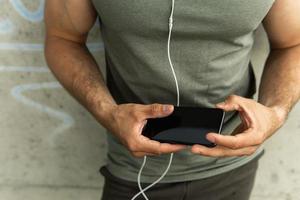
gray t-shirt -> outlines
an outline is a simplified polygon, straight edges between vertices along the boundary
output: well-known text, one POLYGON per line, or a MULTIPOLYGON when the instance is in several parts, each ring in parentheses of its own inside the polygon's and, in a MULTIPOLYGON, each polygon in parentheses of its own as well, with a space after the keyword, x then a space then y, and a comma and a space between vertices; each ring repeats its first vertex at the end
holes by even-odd
MULTIPOLYGON (((250 61, 250 56, 254 40, 254 33, 274 2, 273 0, 175 0, 174 18, 170 52, 177 78, 180 92, 180 106, 214 107, 214 104, 223 101, 231 94, 252 98, 255 92, 255 79, 250 61)), ((105 56, 107 68, 107 85, 112 95, 118 104, 125 103, 139 103, 143 104, 160 103, 166 103, 176 105, 177 99, 176 87, 167 56, 168 21, 171 8, 171 0, 92 0, 99 15, 102 38, 105 46, 105 56)), ((188 149, 174 154, 172 166, 162 182, 170 182, 190 180, 204 178, 228 171, 246 163, 258 155, 262 151, 261 147, 254 155, 245 157, 213 158, 192 154, 188 149)), ((107 168, 114 175, 127 180, 135 181, 143 159, 133 157, 129 152, 109 131, 107 135, 108 143, 107 168)), ((143 182, 152 182, 157 179, 166 168, 170 155, 166 155, 148 157, 141 180, 143 182)), ((230 113, 225 115, 225 123, 223 127, 223 134, 230 134, 240 121, 237 113, 230 113)))

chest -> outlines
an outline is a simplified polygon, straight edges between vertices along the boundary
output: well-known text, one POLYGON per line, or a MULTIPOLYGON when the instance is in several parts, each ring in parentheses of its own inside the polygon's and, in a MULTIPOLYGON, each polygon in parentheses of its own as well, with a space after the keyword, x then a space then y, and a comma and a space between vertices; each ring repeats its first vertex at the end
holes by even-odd
MULTIPOLYGON (((185 36, 190 37, 194 36, 206 38, 230 38, 246 34, 256 29, 270 9, 275 0, 175 0, 174 15, 174 21, 173 32, 179 36, 185 36)), ((168 20, 171 9, 171 0, 93 0, 94 5, 98 12, 103 27, 113 31, 150 37, 156 34, 165 33, 168 28, 168 20)))

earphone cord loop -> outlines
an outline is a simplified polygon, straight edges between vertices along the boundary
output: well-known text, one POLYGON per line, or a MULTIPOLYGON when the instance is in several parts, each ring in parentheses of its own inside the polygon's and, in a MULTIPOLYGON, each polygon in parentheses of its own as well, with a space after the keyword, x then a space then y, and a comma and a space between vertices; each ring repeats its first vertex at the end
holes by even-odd
POLYGON ((130 200, 133 200, 139 196, 140 194, 144 194, 143 195, 146 200, 149 200, 145 194, 144 192, 149 189, 160 181, 167 173, 171 165, 173 157, 173 153, 170 154, 170 159, 167 167, 163 174, 162 174, 160 178, 159 178, 154 182, 143 189, 142 189, 140 181, 141 173, 143 169, 146 162, 146 157, 148 156, 144 156, 144 160, 142 166, 139 171, 138 182, 139 187, 140 191, 141 192, 139 192, 130 200))

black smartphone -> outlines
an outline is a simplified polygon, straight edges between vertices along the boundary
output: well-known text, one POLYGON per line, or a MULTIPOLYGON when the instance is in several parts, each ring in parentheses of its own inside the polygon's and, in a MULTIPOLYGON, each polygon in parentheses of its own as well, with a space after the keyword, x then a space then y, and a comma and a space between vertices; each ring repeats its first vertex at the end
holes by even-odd
POLYGON ((184 144, 189 145, 198 144, 203 145, 208 147, 212 147, 216 146, 205 138, 208 132, 212 132, 221 133, 221 131, 224 119, 225 113, 222 109, 216 108, 209 108, 186 106, 174 106, 174 110, 171 114, 166 117, 158 118, 148 118, 145 126, 144 126, 141 134, 153 140, 166 143, 177 144, 184 144))

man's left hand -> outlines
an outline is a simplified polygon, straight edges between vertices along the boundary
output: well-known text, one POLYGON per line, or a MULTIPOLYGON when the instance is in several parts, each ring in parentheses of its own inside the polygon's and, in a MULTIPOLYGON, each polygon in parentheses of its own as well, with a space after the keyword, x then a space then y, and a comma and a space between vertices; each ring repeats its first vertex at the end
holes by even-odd
POLYGON ((286 113, 281 109, 277 107, 268 107, 259 103, 254 100, 235 95, 230 95, 224 102, 216 104, 216 107, 224 110, 225 111, 233 111, 235 110, 239 112, 239 115, 242 122, 230 135, 225 134, 211 133, 207 133, 207 139, 212 142, 216 144, 217 146, 213 148, 209 148, 202 145, 193 145, 191 149, 192 153, 199 154, 205 156, 218 157, 237 156, 241 156, 250 155, 254 153, 263 142, 273 134, 281 127, 284 122, 286 117, 286 113))

